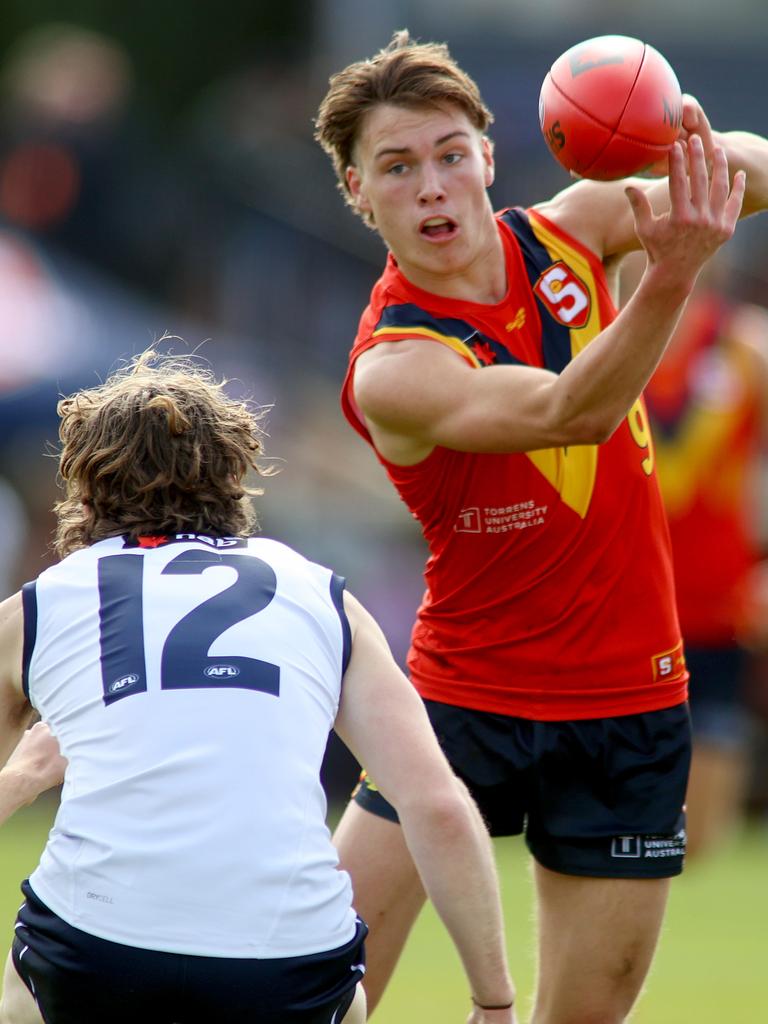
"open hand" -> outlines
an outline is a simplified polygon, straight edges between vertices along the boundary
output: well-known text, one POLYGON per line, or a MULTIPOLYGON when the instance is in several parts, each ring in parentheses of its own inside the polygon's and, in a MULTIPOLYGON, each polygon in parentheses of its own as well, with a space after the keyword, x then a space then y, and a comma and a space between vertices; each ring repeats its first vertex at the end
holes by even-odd
POLYGON ((627 186, 626 193, 632 208, 637 236, 646 251, 649 268, 659 268, 669 288, 690 290, 702 266, 733 234, 740 213, 745 191, 745 174, 741 171, 737 172, 731 187, 725 151, 717 146, 713 146, 710 176, 705 146, 701 136, 693 133, 685 143, 677 141, 671 150, 669 160, 670 208, 656 216, 646 193, 633 186, 627 186))

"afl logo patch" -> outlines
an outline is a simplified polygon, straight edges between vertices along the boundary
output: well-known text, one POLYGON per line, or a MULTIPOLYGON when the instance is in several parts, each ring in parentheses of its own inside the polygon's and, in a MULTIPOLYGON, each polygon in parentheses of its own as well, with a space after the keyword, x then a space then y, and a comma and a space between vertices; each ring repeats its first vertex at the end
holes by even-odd
POLYGON ((240 672, 239 668, 230 664, 219 664, 206 667, 204 671, 204 675, 210 678, 230 678, 238 676, 240 672))
POLYGON ((133 685, 139 681, 139 674, 132 673, 121 677, 115 680, 110 684, 108 692, 112 694, 117 693, 133 685))

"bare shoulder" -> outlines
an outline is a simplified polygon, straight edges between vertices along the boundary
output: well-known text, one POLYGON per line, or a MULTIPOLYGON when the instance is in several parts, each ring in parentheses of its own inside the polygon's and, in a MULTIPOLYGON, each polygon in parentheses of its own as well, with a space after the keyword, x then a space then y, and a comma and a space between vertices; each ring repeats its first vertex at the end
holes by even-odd
POLYGON ((353 643, 359 630, 364 630, 378 627, 373 617, 356 597, 352 593, 345 589, 343 595, 343 600, 344 610, 348 619, 352 636, 353 643))
POLYGON ((21 592, 18 592, 0 603, 0 686, 9 685, 19 696, 22 692, 21 671, 24 635, 23 606, 21 592))
POLYGON ((583 179, 567 187, 548 200, 535 205, 534 209, 584 245, 602 259, 619 256, 639 248, 631 207, 625 193, 628 183, 646 191, 652 199, 658 198, 653 205, 662 204, 667 190, 659 181, 634 178, 611 182, 600 182, 583 179))
POLYGON ((357 358, 355 370, 355 381, 356 389, 362 382, 367 383, 375 379, 381 379, 389 374, 401 374, 408 368, 423 365, 434 365, 434 361, 447 358, 452 362, 458 358, 458 354, 439 342, 426 339, 406 340, 392 342, 381 342, 368 349, 357 358))
POLYGON ((360 355, 356 362, 354 380, 355 397, 364 409, 366 396, 374 397, 382 393, 391 393, 391 386, 396 384, 401 388, 419 383, 423 385, 435 380, 433 373, 439 368, 438 380, 444 373, 454 373, 469 369, 468 365, 459 353, 441 342, 424 339, 384 342, 377 344, 360 355), (429 375, 426 379, 420 375, 428 371, 429 375))
POLYGON ((21 592, 20 591, 0 602, 0 629, 5 640, 9 634, 5 631, 11 631, 16 628, 23 628, 23 605, 21 592))
POLYGON ((390 461, 402 465, 414 464, 427 456, 434 446, 433 427, 456 402, 457 375, 474 372, 458 353, 441 342, 425 340, 405 340, 378 344, 357 359, 353 384, 355 399, 363 415, 379 452, 390 461))

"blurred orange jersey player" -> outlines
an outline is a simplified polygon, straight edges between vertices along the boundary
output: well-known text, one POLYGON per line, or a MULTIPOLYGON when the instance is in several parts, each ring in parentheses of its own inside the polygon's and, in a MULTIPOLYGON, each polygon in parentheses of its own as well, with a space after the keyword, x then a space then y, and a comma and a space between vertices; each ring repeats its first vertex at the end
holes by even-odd
POLYGON ((748 763, 750 725, 745 703, 745 681, 750 662, 747 648, 766 642, 765 590, 757 524, 758 472, 765 448, 768 419, 768 311, 730 299, 724 286, 701 285, 688 304, 665 357, 646 390, 647 406, 652 420, 659 476, 667 512, 672 543, 679 615, 691 674, 690 694, 694 747, 687 802, 689 852, 698 853, 725 836, 741 810, 748 763))

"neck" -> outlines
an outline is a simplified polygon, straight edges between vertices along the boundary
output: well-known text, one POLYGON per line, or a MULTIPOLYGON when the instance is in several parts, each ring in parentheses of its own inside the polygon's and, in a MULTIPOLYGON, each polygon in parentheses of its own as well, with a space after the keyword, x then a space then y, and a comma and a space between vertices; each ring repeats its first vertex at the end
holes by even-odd
POLYGON ((495 219, 491 219, 484 243, 476 248, 469 261, 453 266, 448 262, 442 267, 436 269, 406 261, 397 260, 401 272, 414 286, 440 297, 482 304, 498 304, 505 297, 508 287, 504 249, 495 219))

